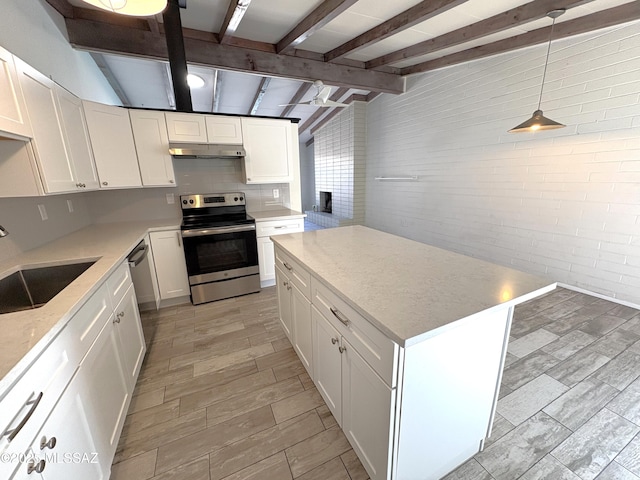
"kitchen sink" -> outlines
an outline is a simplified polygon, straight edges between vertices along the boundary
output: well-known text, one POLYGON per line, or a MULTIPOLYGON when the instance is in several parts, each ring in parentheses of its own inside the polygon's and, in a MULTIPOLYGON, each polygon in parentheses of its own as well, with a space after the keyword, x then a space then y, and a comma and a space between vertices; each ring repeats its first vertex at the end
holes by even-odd
POLYGON ((38 308, 46 304, 92 265, 96 262, 93 261, 42 267, 25 267, 4 278, 0 279, 0 314, 38 308))

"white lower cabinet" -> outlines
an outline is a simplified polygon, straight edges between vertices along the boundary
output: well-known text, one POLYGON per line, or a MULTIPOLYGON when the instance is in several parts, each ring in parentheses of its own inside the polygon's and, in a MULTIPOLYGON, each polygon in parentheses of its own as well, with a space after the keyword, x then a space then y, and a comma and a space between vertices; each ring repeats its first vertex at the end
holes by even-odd
POLYGON ((278 282, 277 290, 281 324, 294 348, 310 376, 313 378, 313 351, 312 332, 311 303, 286 273, 276 267, 278 282))
POLYGON ((271 286, 275 284, 275 258, 274 245, 270 238, 272 236, 300 232, 304 231, 304 217, 282 217, 284 218, 273 220, 256 220, 256 230, 261 287, 271 286))
POLYGON ((355 348, 343 338, 341 342, 342 370, 342 429, 372 479, 390 478, 390 443, 393 433, 393 425, 396 389, 390 389, 357 352, 355 348))
POLYGON ((128 271, 128 263, 123 263, 98 289, 73 317, 61 333, 3 399, 0 403, 0 412, 11 411, 13 420, 7 419, 10 428, 22 418, 26 419, 14 441, 0 444, 3 453, 14 454, 20 452, 25 455, 25 463, 0 464, 0 476, 14 480, 30 479, 61 480, 75 479, 90 480, 109 479, 111 466, 146 348, 142 332, 135 294, 128 271), (114 309, 112 299, 118 302, 114 309))
POLYGON ((258 255, 261 287, 269 286, 274 284, 276 275, 275 266, 275 256, 273 243, 269 237, 257 237, 258 255))
POLYGON ((342 358, 333 350, 338 350, 340 339, 340 334, 329 322, 324 319, 315 306, 312 306, 313 338, 314 374, 314 380, 318 390, 322 396, 338 424, 342 427, 342 358))
POLYGON ((161 299, 165 300, 190 295, 190 290, 180 229, 166 231, 152 232, 149 235, 154 258, 159 290, 161 299))

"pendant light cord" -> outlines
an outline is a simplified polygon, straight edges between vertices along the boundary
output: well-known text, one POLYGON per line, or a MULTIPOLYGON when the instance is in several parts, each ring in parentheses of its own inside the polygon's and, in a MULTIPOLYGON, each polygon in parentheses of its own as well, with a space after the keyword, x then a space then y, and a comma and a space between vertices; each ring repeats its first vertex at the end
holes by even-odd
POLYGON ((540 110, 546 75, 548 64, 553 33, 556 20, 557 16, 554 16, 549 37, 548 47, 545 62, 543 73, 541 89, 538 106, 537 110, 540 110))

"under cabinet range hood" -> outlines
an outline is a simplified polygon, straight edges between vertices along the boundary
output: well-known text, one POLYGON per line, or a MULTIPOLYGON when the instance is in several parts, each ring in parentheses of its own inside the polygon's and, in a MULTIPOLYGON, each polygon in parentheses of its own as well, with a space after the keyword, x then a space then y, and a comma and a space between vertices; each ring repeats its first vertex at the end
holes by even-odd
POLYGON ((239 158, 246 156, 246 151, 242 145, 216 144, 203 144, 181 143, 170 143, 169 153, 173 156, 177 157, 196 158, 239 158))

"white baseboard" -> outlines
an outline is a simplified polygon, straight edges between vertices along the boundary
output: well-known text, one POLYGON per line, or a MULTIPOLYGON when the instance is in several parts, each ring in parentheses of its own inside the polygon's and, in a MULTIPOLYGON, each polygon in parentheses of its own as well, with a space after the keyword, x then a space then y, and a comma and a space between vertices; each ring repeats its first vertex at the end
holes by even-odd
POLYGON ((559 282, 556 284, 560 287, 599 298, 632 308, 640 309, 640 305, 634 303, 594 292, 578 287, 559 282))

